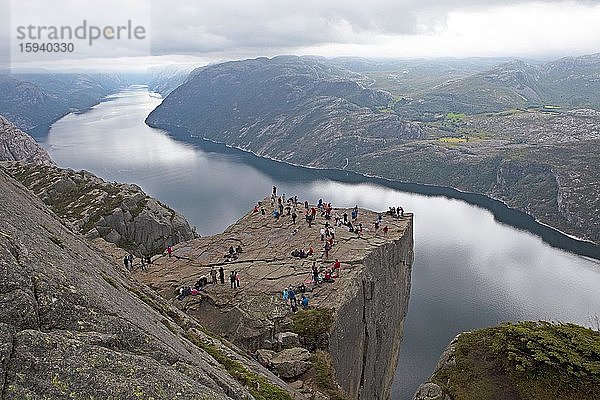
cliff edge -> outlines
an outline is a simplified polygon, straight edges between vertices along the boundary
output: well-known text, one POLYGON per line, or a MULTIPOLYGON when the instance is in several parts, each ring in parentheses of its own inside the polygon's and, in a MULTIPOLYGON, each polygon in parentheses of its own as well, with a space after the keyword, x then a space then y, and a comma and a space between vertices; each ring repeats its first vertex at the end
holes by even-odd
POLYGON ((19 129, 2 115, 0 115, 0 161, 21 161, 26 163, 30 163, 50 165, 54 164, 47 152, 40 145, 36 143, 34 139, 19 129))
POLYGON ((160 257, 150 267, 148 272, 137 271, 135 277, 153 288, 179 308, 273 367, 278 374, 310 395, 320 398, 336 398, 338 391, 333 387, 325 388, 309 384, 319 380, 319 373, 330 373, 341 387, 344 397, 355 399, 386 399, 396 366, 404 319, 407 311, 413 255, 412 214, 397 216, 360 209, 351 224, 365 228, 360 234, 341 224, 344 213, 351 220, 352 209, 332 208, 330 220, 315 206, 304 207, 303 201, 298 203, 296 223, 285 211, 281 217, 274 219, 272 200, 267 199, 222 233, 185 242, 174 247, 173 257, 160 257), (216 273, 222 267, 226 282, 204 285, 198 294, 176 299, 179 288, 193 285, 204 277, 210 282, 213 267, 216 273), (298 299, 303 295, 309 298, 309 308, 293 313, 289 301, 282 299, 282 291, 290 286, 296 290, 298 299), (314 265, 322 278, 338 259, 341 265, 339 276, 334 274, 333 282, 315 284, 312 279, 314 265), (285 352, 294 349, 299 354, 308 349, 313 369, 285 352), (292 251, 314 249, 314 254, 303 258, 293 256, 292 251), (240 276, 240 286, 233 289, 229 277, 234 270, 240 276), (308 224, 304 216, 317 208, 315 220, 308 224), (323 249, 324 243, 330 239, 335 243, 326 256, 323 249), (325 232, 322 242, 321 235, 328 225, 334 228, 333 237, 325 232), (280 358, 292 357, 289 365, 278 364, 280 358), (383 218, 376 231, 374 224, 380 214, 383 218), (242 249, 230 256, 229 247, 242 249), (328 363, 333 370, 327 372, 328 363))
POLYGON ((2 399, 45 399, 49 398, 148 399, 183 398, 206 399, 270 399, 291 400, 299 396, 284 383, 229 343, 221 341, 192 319, 170 306, 145 286, 130 280, 123 268, 85 239, 67 229, 41 201, 19 183, 0 171, 0 331, 0 391, 2 399))
POLYGON ((185 218, 179 213, 157 200, 149 196, 137 185, 108 182, 86 171, 75 171, 50 165, 25 164, 16 162, 0 162, 0 169, 19 181, 34 193, 60 217, 75 232, 83 234, 90 239, 101 238, 133 253, 136 257, 161 253, 166 247, 197 236, 185 218))

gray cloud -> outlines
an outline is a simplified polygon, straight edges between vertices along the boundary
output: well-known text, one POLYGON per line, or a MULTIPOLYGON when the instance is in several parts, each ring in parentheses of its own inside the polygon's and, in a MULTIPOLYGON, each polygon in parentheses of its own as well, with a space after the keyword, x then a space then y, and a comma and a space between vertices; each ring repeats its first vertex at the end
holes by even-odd
MULTIPOLYGON (((191 4, 169 0, 153 0, 152 5, 152 37, 154 54, 187 53, 218 53, 256 49, 290 49, 330 43, 368 43, 369 37, 375 34, 393 35, 430 33, 444 26, 448 12, 458 10, 479 10, 499 5, 522 4, 520 0, 373 0, 369 1, 359 0, 332 1, 326 0, 287 1, 247 0, 237 2, 208 0, 195 2, 191 4)), ((577 3, 596 4, 599 1, 580 1, 577 3)), ((560 1, 545 1, 542 3, 560 3, 560 1)))

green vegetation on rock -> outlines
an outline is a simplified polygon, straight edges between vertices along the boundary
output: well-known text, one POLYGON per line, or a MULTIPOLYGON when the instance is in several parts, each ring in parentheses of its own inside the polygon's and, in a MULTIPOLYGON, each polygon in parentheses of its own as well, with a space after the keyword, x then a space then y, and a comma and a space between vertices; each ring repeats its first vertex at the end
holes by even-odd
POLYGON ((317 340, 318 337, 323 334, 329 332, 333 322, 333 310, 326 308, 315 308, 317 309, 304 310, 300 310, 292 316, 293 323, 292 330, 295 333, 309 340, 317 340))
POLYGON ((572 324, 554 324, 546 322, 524 322, 516 324, 506 324, 459 335, 455 348, 455 365, 449 364, 436 372, 431 381, 437 384, 455 400, 488 399, 600 399, 600 332, 572 324))
POLYGON ((316 378, 316 384, 319 390, 326 395, 327 395, 330 400, 345 400, 347 398, 343 392, 336 383, 334 371, 330 355, 327 353, 322 351, 318 351, 311 357, 311 361, 315 370, 316 378))
POLYGON ((240 362, 229 357, 217 347, 202 340, 196 335, 190 332, 186 332, 186 338, 191 342, 209 354, 228 371, 228 373, 242 384, 247 387, 256 400, 294 400, 287 392, 270 382, 266 378, 251 371, 240 362))

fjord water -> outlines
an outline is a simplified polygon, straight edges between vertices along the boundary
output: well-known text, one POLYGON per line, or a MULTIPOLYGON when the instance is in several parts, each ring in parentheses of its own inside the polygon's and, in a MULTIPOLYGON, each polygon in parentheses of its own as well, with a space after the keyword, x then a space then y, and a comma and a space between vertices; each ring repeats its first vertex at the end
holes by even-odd
POLYGON ((392 399, 411 399, 416 387, 428 378, 447 343, 459 332, 507 321, 528 320, 545 320, 577 323, 590 326, 600 313, 600 262, 553 248, 533 234, 499 223, 489 211, 458 200, 407 193, 376 184, 371 180, 355 183, 346 183, 328 179, 325 172, 292 167, 205 142, 194 146, 175 141, 166 132, 146 127, 144 119, 162 100, 150 95, 145 88, 138 87, 116 94, 84 114, 70 114, 53 124, 44 145, 60 167, 88 170, 107 180, 136 183, 149 193, 183 213, 202 235, 219 232, 238 219, 260 199, 268 195, 274 184, 280 192, 315 202, 321 197, 337 206, 351 207, 355 205, 381 211, 398 204, 414 214, 415 261, 413 266, 411 296, 396 376, 392 389, 392 399))

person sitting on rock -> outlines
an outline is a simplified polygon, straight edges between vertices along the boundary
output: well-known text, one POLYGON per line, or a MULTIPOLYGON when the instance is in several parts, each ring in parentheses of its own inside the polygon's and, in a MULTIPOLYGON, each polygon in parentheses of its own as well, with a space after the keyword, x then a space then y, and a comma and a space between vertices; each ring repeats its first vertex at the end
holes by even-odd
POLYGON ((242 245, 238 245, 235 250, 237 254, 239 254, 243 252, 243 250, 241 246, 242 245))
POLYGON ((301 304, 303 309, 306 310, 309 308, 309 300, 307 296, 303 294, 302 293, 301 300, 301 304))
POLYGON ((184 286, 179 289, 179 295, 177 296, 177 300, 181 301, 187 296, 191 294, 191 287, 189 286, 184 286))
POLYGON ((228 253, 231 255, 235 253, 235 251, 233 247, 234 246, 230 246, 228 250, 228 253))
POLYGON ((332 283, 334 282, 334 280, 331 275, 331 270, 328 268, 325 272, 323 280, 323 282, 332 283))
POLYGON ((203 289, 207 284, 208 282, 208 278, 204 275, 202 275, 195 284, 194 287, 195 289, 199 291, 203 289))
POLYGON ((300 253, 298 249, 294 249, 296 250, 293 250, 291 254, 293 258, 294 257, 299 257, 300 253))
POLYGON ((299 258, 307 258, 308 256, 304 249, 301 249, 299 254, 299 258))
POLYGON ((312 246, 310 246, 308 251, 307 254, 309 256, 313 255, 314 254, 314 250, 312 246))

